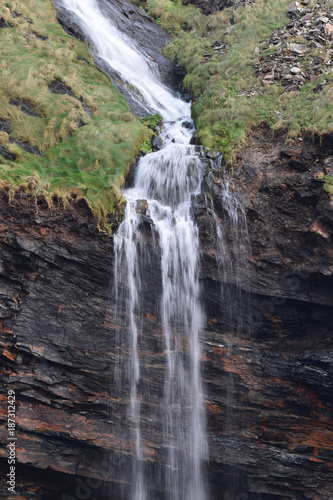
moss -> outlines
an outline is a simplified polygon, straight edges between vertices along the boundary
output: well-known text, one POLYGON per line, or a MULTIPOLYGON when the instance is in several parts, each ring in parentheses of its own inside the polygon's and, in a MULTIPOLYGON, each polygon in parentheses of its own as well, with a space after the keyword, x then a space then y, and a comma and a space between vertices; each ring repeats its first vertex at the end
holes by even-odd
POLYGON ((49 199, 55 194, 66 199, 74 188, 79 188, 99 220, 106 220, 108 214, 122 210, 124 201, 120 189, 130 166, 152 131, 130 112, 125 99, 111 83, 106 75, 93 65, 91 54, 85 44, 67 35, 57 22, 52 0, 17 0, 0 7, 0 15, 14 27, 0 30, 2 53, 0 65, 0 118, 10 123, 9 136, 2 131, 0 139, 16 156, 14 163, 0 156, 0 180, 10 183, 13 187, 24 184, 34 174, 38 180, 38 194, 42 191, 49 199), (55 94, 48 90, 49 83, 60 78, 73 91, 73 95, 55 94), (45 153, 43 157, 23 151, 14 141, 27 142, 45 153), (19 105, 13 104, 13 100, 23 103, 40 116, 31 116, 19 105), (90 118, 82 104, 82 99, 93 114, 90 118), (46 41, 38 38, 35 33, 49 37, 46 41), (23 14, 17 18, 12 15, 13 11, 23 14), (26 18, 31 19, 31 25, 26 18))
POLYGON ((331 176, 326 176, 324 179, 324 187, 327 192, 333 197, 333 177, 331 176))
POLYGON ((161 115, 157 113, 158 114, 156 114, 146 117, 141 118, 141 122, 148 126, 150 128, 154 130, 162 123, 163 119, 161 115))

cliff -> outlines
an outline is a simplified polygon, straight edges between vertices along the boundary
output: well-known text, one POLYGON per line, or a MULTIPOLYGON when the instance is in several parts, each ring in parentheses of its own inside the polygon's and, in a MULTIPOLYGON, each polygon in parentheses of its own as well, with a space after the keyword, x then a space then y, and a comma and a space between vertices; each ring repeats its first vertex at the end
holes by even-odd
MULTIPOLYGON (((330 499, 333 495, 331 398, 332 384, 332 204, 320 177, 327 174, 333 153, 332 144, 328 137, 323 143, 304 141, 296 148, 284 148, 284 136, 275 136, 264 128, 253 132, 239 162, 234 189, 245 202, 248 227, 252 248, 248 278, 239 286, 229 281, 221 302, 221 286, 216 260, 216 227, 211 215, 200 197, 193 203, 202 238, 202 287, 207 321, 203 338, 205 395, 207 405, 210 452, 209 476, 212 498, 235 499, 239 493, 254 499, 330 499)), ((113 290, 113 239, 98 231, 85 205, 51 210, 36 206, 27 195, 22 194, 9 204, 4 193, 1 200, 1 337, 2 379, 5 386, 15 391, 17 402, 17 482, 21 498, 47 499, 59 498, 65 493, 77 499, 76 489, 84 485, 91 493, 87 498, 115 498, 121 486, 126 489, 126 480, 121 473, 132 451, 124 451, 119 440, 118 427, 126 414, 127 387, 118 392, 115 378, 115 367, 125 332, 120 311, 116 317, 113 290)), ((144 338, 140 354, 150 393, 160 394, 163 389, 163 374, 158 359, 164 348, 158 318, 160 279, 157 255, 151 262, 154 274, 147 267, 144 291, 144 338)), ((142 423, 146 458, 153 476, 161 456, 158 443, 161 432, 158 407, 154 414, 143 412, 142 423)), ((211 182, 207 180, 221 220, 227 222, 221 199, 221 180, 218 176, 211 182)), ((6 394, 2 391, 2 419, 6 414, 6 394)), ((1 457, 5 473, 7 448, 1 447, 1 457)), ((6 441, 6 427, 2 426, 2 443, 6 441)), ((157 490, 155 498, 164 498, 157 490)), ((147 245, 151 238, 147 228, 147 245)), ((3 482, 2 495, 7 494, 3 482)))
MULTIPOLYGON (((207 170, 201 194, 193 199, 193 213, 199 226, 201 247, 201 284, 206 320, 203 336, 203 364, 210 458, 207 470, 211 500, 329 500, 333 497, 332 348, 333 292, 333 252, 332 248, 333 206, 323 180, 332 175, 333 155, 332 136, 312 137, 305 135, 288 147, 286 130, 273 131, 264 124, 252 129, 246 136, 246 144, 235 156, 232 190, 244 207, 250 247, 245 239, 246 230, 232 223, 226 206, 224 180, 228 177, 206 159, 207 170), (236 272, 222 272, 218 256, 217 221, 211 210, 212 201, 228 247, 232 249, 238 229, 242 231, 237 242, 243 245, 240 263, 237 247, 230 252, 231 266, 236 272)), ((86 201, 73 196, 65 206, 61 200, 54 199, 52 206, 21 189, 12 192, 7 187, 0 192, 0 290, 1 420, 5 425, 7 413, 7 388, 15 391, 16 401, 17 445, 16 483, 19 499, 56 500, 125 498, 130 484, 126 472, 134 449, 127 447, 119 431, 126 420, 129 386, 118 384, 120 348, 126 346, 127 333, 124 321, 124 302, 115 310, 113 238, 99 229, 86 201)), ((142 312, 144 337, 139 348, 146 393, 158 400, 163 390, 164 377, 162 360, 164 348, 159 315, 161 284, 159 257, 155 252, 149 224, 145 223, 145 243, 150 249, 150 265, 145 268, 142 312)), ((141 422, 144 452, 154 498, 163 500, 163 487, 154 480, 164 456, 161 449, 161 408, 148 406, 144 400, 141 422)), ((2 480, 0 495, 10 499, 5 481, 8 470, 7 428, 2 424, 0 455, 2 480)))

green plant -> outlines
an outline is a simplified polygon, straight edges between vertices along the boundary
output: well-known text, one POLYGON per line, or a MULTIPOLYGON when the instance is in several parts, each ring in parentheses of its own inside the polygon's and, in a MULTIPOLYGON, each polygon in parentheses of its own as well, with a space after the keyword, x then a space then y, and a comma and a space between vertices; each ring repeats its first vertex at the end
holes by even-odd
POLYGON ((333 196, 333 177, 331 176, 326 176, 324 179, 324 187, 327 192, 332 196, 333 196))
POLYGON ((156 114, 141 118, 141 122, 143 123, 150 128, 154 130, 157 127, 162 123, 163 119, 161 115, 157 113, 158 114, 156 114))

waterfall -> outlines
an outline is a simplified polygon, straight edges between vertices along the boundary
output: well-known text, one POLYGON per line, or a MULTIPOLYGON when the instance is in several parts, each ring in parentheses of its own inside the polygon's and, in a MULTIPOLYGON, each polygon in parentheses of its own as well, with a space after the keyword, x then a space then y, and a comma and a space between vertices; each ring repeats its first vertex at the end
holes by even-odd
MULTIPOLYGON (((232 190, 232 180, 227 177, 223 179, 223 187, 221 201, 224 214, 223 219, 218 218, 211 197, 209 211, 215 222, 216 232, 217 263, 219 279, 221 283, 221 309, 223 313, 224 329, 232 334, 225 333, 224 343, 226 350, 225 359, 230 363, 239 356, 236 337, 250 337, 253 330, 253 304, 251 298, 251 290, 244 291, 242 284, 250 282, 248 260, 251 254, 251 248, 247 224, 246 214, 243 206, 232 190)), ((235 410, 243 396, 242 392, 237 386, 237 376, 230 367, 226 372, 226 381, 225 422, 223 430, 224 438, 223 446, 226 454, 237 463, 239 452, 237 445, 237 438, 242 429, 235 410)), ((233 500, 247 499, 248 495, 244 492, 241 474, 234 468, 234 477, 230 477, 225 485, 223 498, 233 500)))
POLYGON ((114 238, 116 295, 119 299, 120 288, 126 289, 126 316, 129 334, 127 345, 130 355, 124 355, 125 371, 129 386, 128 425, 130 429, 129 438, 132 442, 131 500, 153 500, 145 474, 145 449, 141 425, 142 395, 140 391, 141 374, 140 345, 142 334, 140 317, 142 282, 140 273, 141 259, 147 258, 149 251, 145 246, 141 235, 142 217, 137 211, 137 200, 147 200, 149 214, 156 243, 159 247, 162 289, 160 305, 160 311, 165 347, 164 360, 165 366, 164 389, 160 404, 162 411, 164 465, 159 473, 159 480, 165 486, 165 498, 169 500, 206 500, 206 490, 202 467, 207 455, 207 442, 200 359, 201 355, 200 336, 203 326, 203 317, 199 297, 200 292, 198 275, 199 253, 198 231, 190 214, 191 196, 199 191, 202 178, 201 161, 190 141, 194 130, 189 103, 185 102, 161 83, 156 66, 136 49, 135 42, 120 32, 101 12, 95 0, 62 0, 62 5, 73 14, 91 45, 94 55, 112 69, 130 90, 132 98, 137 101, 149 112, 159 112, 163 118, 162 147, 160 151, 146 155, 139 162, 133 187, 124 192, 127 201, 126 216, 114 238))

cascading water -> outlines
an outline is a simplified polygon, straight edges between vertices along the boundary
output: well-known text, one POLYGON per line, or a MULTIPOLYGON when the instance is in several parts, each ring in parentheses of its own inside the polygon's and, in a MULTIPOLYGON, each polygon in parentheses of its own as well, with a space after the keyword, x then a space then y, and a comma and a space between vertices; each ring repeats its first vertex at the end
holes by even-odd
MULTIPOLYGON (((216 225, 216 236, 217 262, 221 287, 221 309, 223 313, 224 327, 227 333, 232 331, 232 335, 225 334, 224 344, 226 348, 225 358, 230 363, 239 356, 239 351, 234 347, 235 337, 240 336, 244 338, 251 335, 252 329, 252 303, 249 292, 245 293, 242 287, 244 283, 249 282, 249 275, 248 260, 251 253, 251 248, 245 211, 242 205, 232 191, 232 181, 226 177, 223 181, 221 205, 223 206, 224 216, 222 220, 218 218, 211 198, 209 208, 216 225)), ((229 457, 235 454, 233 460, 237 464, 237 456, 239 452, 237 448, 237 436, 241 432, 240 423, 234 411, 243 395, 238 387, 236 391, 236 379, 233 370, 228 369, 226 377, 226 386, 225 423, 223 431, 225 436, 224 448, 229 457)), ((243 493, 241 477, 235 468, 233 477, 229 478, 225 486, 224 495, 225 500, 248 499, 247 493, 243 493)))
POLYGON ((159 479, 165 486, 165 498, 169 500, 205 500, 206 494, 202 468, 203 462, 207 455, 207 446, 200 360, 200 334, 203 324, 199 295, 198 266, 199 254, 198 231, 190 215, 191 194, 198 192, 201 184, 201 161, 190 142, 194 127, 188 128, 188 123, 192 123, 190 116, 190 105, 176 96, 160 82, 156 67, 135 49, 135 43, 122 33, 101 13, 95 0, 62 0, 62 5, 73 14, 93 47, 94 54, 116 73, 126 85, 132 89, 132 98, 139 101, 148 112, 159 112, 163 118, 162 149, 141 159, 138 165, 134 187, 124 193, 127 200, 126 217, 114 238, 116 268, 115 272, 116 292, 122 287, 127 289, 127 318, 130 335, 130 354, 126 374, 130 382, 130 401, 128 409, 128 417, 133 448, 131 500, 153 500, 145 476, 142 435, 140 423, 141 405, 139 386, 141 377, 139 341, 141 336, 140 318, 140 259, 144 253, 140 232, 140 216, 135 209, 137 200, 147 199, 149 207, 149 213, 160 250, 162 285, 160 311, 165 343, 165 376, 163 400, 159 403, 163 410, 163 447, 165 451, 165 465, 161 473, 164 477, 159 479), (186 119, 187 127, 182 125, 186 119))

